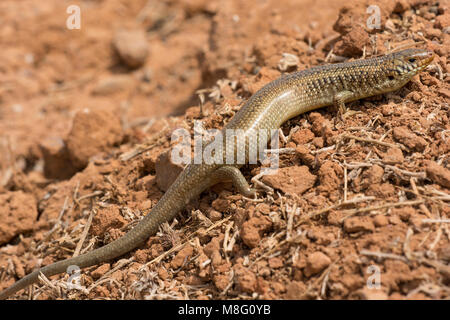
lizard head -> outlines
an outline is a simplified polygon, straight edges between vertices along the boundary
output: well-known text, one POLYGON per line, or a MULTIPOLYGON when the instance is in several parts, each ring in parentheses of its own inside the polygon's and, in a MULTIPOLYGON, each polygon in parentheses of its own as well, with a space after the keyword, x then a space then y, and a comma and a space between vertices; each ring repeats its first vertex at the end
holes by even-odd
POLYGON ((433 52, 423 49, 411 48, 389 54, 383 57, 384 72, 382 86, 389 89, 391 91, 398 89, 408 82, 413 77, 429 65, 434 57, 433 52))

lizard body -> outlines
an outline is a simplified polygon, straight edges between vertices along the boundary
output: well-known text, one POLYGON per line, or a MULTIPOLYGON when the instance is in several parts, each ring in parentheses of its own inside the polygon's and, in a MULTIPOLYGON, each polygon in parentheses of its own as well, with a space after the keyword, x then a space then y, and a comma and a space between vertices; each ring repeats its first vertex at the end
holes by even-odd
MULTIPOLYGON (((249 133, 258 130, 269 130, 278 129, 284 121, 301 114, 322 107, 335 104, 343 109, 345 103, 359 99, 396 90, 403 86, 415 75, 424 69, 433 59, 433 54, 427 50, 417 49, 408 49, 380 57, 316 67, 283 76, 269 83, 253 95, 235 115, 222 131, 229 129, 239 129, 244 138, 246 151, 253 148, 248 137, 249 133)), ((122 237, 104 246, 79 256, 67 259, 41 268, 24 277, 8 288, 0 292, 0 299, 4 299, 16 292, 36 282, 40 273, 50 276, 64 272, 69 266, 74 265, 83 268, 98 264, 118 257, 141 245, 148 237, 156 233, 161 224, 172 219, 188 202, 210 186, 225 179, 231 179, 239 192, 247 196, 254 196, 254 191, 248 184, 239 169, 240 164, 209 164, 203 163, 188 165, 152 210, 143 219, 139 224, 122 237)), ((224 139, 224 149, 229 141, 224 139)))

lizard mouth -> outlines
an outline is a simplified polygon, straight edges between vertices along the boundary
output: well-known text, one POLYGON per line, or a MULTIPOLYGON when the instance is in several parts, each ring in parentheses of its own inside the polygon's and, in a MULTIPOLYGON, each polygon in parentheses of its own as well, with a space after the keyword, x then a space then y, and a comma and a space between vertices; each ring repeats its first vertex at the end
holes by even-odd
POLYGON ((427 66, 432 62, 434 58, 434 53, 431 51, 427 50, 423 50, 420 52, 418 52, 412 55, 411 55, 410 59, 416 59, 418 62, 418 68, 421 70, 427 66))
POLYGON ((434 59, 434 53, 431 51, 423 49, 408 49, 399 61, 399 63, 396 68, 396 72, 400 75, 403 75, 407 79, 417 74, 427 67, 434 59))

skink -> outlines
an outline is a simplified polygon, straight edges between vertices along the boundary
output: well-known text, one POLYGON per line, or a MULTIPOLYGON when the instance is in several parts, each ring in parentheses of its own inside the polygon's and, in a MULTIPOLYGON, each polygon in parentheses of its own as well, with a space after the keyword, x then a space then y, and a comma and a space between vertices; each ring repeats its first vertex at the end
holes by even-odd
MULTIPOLYGON (((407 49, 379 57, 317 67, 282 76, 266 85, 254 94, 235 115, 223 129, 240 129, 239 133, 243 136, 246 150, 250 150, 248 135, 256 131, 277 129, 288 119, 309 111, 333 104, 343 109, 347 102, 396 90, 402 87, 414 76, 430 64, 434 56, 432 52, 421 49, 407 49)), ((150 236, 156 233, 161 224, 172 219, 191 200, 207 188, 223 180, 232 180, 238 191, 247 196, 253 196, 255 191, 249 185, 239 169, 242 164, 210 163, 188 165, 155 206, 143 219, 139 224, 122 237, 104 246, 82 255, 57 262, 34 271, 0 293, 0 299, 5 299, 16 292, 36 282, 40 273, 48 277, 65 271, 69 266, 74 265, 83 268, 98 264, 120 256, 139 246, 150 236)), ((223 148, 225 149, 228 142, 225 138, 223 148)))

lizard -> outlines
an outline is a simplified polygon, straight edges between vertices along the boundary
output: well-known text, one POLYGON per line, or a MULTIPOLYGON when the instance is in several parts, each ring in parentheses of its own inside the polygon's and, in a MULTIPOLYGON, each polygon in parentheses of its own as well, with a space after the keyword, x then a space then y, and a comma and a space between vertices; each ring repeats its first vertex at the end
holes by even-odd
MULTIPOLYGON (((250 97, 222 130, 239 129, 240 134, 244 136, 243 142, 247 151, 252 147, 247 136, 255 130, 270 130, 277 129, 287 120, 309 111, 327 106, 334 105, 344 111, 346 103, 368 97, 394 91, 400 88, 430 64, 434 57, 433 52, 423 49, 411 48, 381 56, 340 63, 324 65, 284 75, 265 85, 250 97)), ((39 268, 0 292, 0 299, 4 299, 36 282, 40 273, 48 277, 64 272, 69 266, 74 265, 84 268, 108 261, 125 254, 142 244, 151 236, 155 234, 162 223, 172 220, 176 214, 182 210, 187 203, 209 187, 223 180, 231 180, 236 188, 242 195, 250 197, 255 196, 255 190, 251 188, 240 170, 242 164, 214 163, 191 164, 187 165, 167 191, 152 209, 135 227, 113 242, 84 254, 64 260, 39 268)), ((223 149, 231 141, 225 139, 223 149)), ((234 146, 235 153, 238 146, 234 146)))

